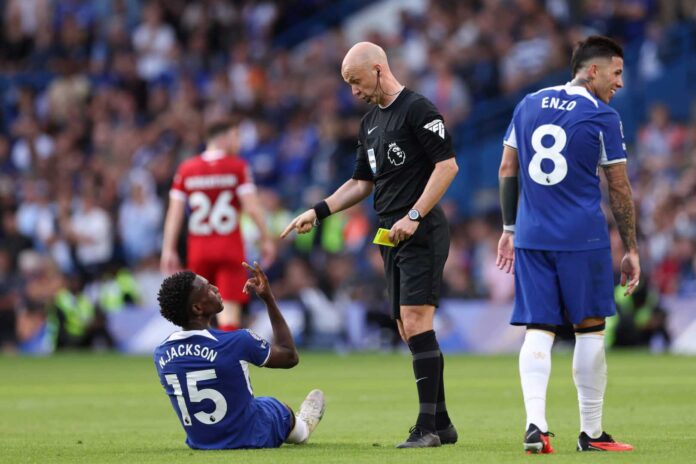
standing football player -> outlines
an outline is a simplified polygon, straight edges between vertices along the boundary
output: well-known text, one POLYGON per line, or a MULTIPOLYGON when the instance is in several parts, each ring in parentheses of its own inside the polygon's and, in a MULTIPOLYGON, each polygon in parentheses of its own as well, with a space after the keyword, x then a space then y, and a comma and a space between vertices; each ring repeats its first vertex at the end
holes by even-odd
POLYGON ((248 297, 241 290, 246 279, 245 270, 238 264, 245 259, 244 247, 240 227, 240 215, 242 211, 249 215, 258 227, 261 237, 262 265, 269 266, 275 258, 276 248, 266 226, 263 209, 260 204, 251 174, 245 161, 236 156, 240 144, 237 126, 229 120, 211 124, 207 134, 207 144, 204 152, 183 162, 177 170, 170 192, 168 209, 165 221, 161 260, 161 271, 167 275, 183 269, 176 248, 187 206, 189 210, 187 245, 187 268, 209 280, 219 288, 224 302, 224 309, 217 317, 217 326, 222 330, 231 331, 240 327, 242 306, 247 303, 248 297))
POLYGON ((601 166, 607 181, 611 208, 625 251, 621 266, 621 285, 627 285, 626 294, 631 294, 639 283, 640 269, 632 194, 626 168, 626 153, 620 116, 608 103, 623 84, 623 49, 607 37, 593 36, 579 43, 572 56, 572 81, 564 85, 544 89, 526 96, 517 106, 505 137, 499 180, 504 229, 498 245, 497 266, 508 273, 514 268, 516 293, 511 325, 526 325, 526 335, 519 357, 519 368, 527 417, 524 449, 530 453, 552 453, 546 416, 546 396, 551 367, 551 351, 556 329, 567 317, 575 328, 573 375, 578 395, 580 415, 580 432, 577 444, 577 451, 630 451, 631 445, 617 442, 602 429, 602 417, 607 375, 604 342, 605 318, 615 314, 612 262, 606 219, 602 212, 599 170, 601 166))
POLYGON ((291 368, 298 364, 299 358, 291 333, 277 305, 266 276, 256 262, 254 267, 242 263, 253 275, 242 287, 245 294, 254 292, 265 302, 273 331, 273 345, 249 330, 227 332, 211 328, 211 320, 224 308, 218 288, 203 277, 190 271, 181 271, 164 279, 158 295, 162 316, 183 329, 170 335, 154 352, 154 361, 160 380, 187 435, 186 444, 195 449, 278 448, 283 442, 299 444, 305 443, 322 418, 325 408, 323 392, 315 389, 308 394, 296 416, 289 406, 272 397, 254 397, 249 375, 248 364, 272 368, 291 368))

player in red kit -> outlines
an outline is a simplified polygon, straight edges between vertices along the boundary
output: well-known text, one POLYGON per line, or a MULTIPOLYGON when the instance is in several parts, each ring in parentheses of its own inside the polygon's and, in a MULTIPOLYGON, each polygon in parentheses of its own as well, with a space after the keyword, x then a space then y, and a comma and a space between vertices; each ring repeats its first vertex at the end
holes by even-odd
POLYGON ((276 248, 264 221, 264 213, 258 199, 255 186, 246 162, 236 156, 239 146, 239 133, 235 124, 228 121, 214 123, 208 130, 206 148, 204 152, 183 162, 176 171, 170 192, 169 205, 165 221, 161 260, 161 271, 168 275, 183 269, 176 245, 186 213, 188 210, 187 267, 205 278, 218 287, 223 300, 224 309, 217 317, 218 327, 223 330, 234 330, 240 327, 242 306, 248 301, 248 296, 242 292, 247 275, 240 263, 245 260, 244 246, 240 228, 240 216, 242 211, 250 216, 260 230, 262 261, 266 267, 275 259, 276 248))

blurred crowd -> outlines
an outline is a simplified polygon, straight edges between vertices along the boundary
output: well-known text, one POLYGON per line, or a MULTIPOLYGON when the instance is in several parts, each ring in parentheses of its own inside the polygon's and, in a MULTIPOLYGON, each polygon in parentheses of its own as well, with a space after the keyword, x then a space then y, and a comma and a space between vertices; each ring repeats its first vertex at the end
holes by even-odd
MULTIPOLYGON (((335 26, 292 47, 282 43, 283 33, 332 6, 330 1, 186 0, 6 0, 1 2, 0 81, 0 341, 7 349, 32 343, 114 345, 105 326, 105 315, 131 305, 156 308, 154 295, 161 277, 157 268, 163 221, 172 176, 179 162, 201 151, 205 124, 230 113, 241 116, 242 151, 259 187, 271 230, 279 234, 294 213, 328 194, 352 174, 358 124, 366 108, 352 97, 339 75, 341 59, 350 45, 346 30, 335 26)), ((422 12, 404 10, 394 19, 399 26, 394 33, 370 32, 363 38, 381 44, 389 51, 395 75, 438 105, 456 142, 458 130, 481 102, 526 90, 545 75, 567 68, 573 43, 591 33, 611 35, 635 53, 635 79, 655 80, 678 54, 672 40, 675 27, 695 31, 696 5, 688 0, 425 0, 422 12)), ((696 287, 696 120, 673 121, 666 106, 655 104, 639 132, 630 162, 646 271, 660 294, 695 295, 696 287)), ((279 298, 299 298, 320 323, 340 328, 341 301, 363 301, 376 324, 384 324, 385 305, 381 258, 371 242, 375 219, 368 203, 334 216, 311 234, 282 243, 280 258, 268 271, 279 298)), ((463 216, 456 198, 448 198, 444 205, 452 225, 452 246, 444 277, 444 296, 511 302, 515 283, 493 266, 500 226, 499 213, 463 216)), ((255 257, 253 225, 248 221, 243 225, 250 255, 255 257)), ((458 156, 477 156, 460 146, 458 156)))

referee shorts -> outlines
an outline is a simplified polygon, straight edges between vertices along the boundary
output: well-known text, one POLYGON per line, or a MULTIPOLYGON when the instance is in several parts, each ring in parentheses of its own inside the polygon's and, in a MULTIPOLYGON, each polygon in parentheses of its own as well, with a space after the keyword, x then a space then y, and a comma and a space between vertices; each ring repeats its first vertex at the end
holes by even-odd
MULTIPOLYGON (((414 235, 407 240, 401 242, 395 247, 380 246, 387 282, 388 295, 393 319, 400 319, 400 307, 406 305, 412 306, 419 305, 427 305, 438 306, 444 266, 448 256, 450 240, 448 222, 441 208, 437 204, 421 221, 414 235)), ((387 218, 380 218, 379 227, 390 229, 395 222, 404 217, 403 214, 387 218)))

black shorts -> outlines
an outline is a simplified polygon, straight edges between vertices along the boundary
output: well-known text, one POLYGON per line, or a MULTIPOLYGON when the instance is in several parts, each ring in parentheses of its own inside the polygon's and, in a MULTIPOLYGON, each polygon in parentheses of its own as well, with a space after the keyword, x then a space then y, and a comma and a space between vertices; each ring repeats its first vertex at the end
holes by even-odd
MULTIPOLYGON (((379 246, 383 258, 392 315, 393 319, 400 319, 400 306, 407 305, 429 305, 438 306, 442 278, 444 266, 448 256, 450 239, 448 222, 441 208, 436 205, 422 220, 415 234, 395 247, 379 246)), ((403 214, 394 217, 386 218, 380 218, 379 227, 390 229, 392 225, 404 216, 403 214)))

